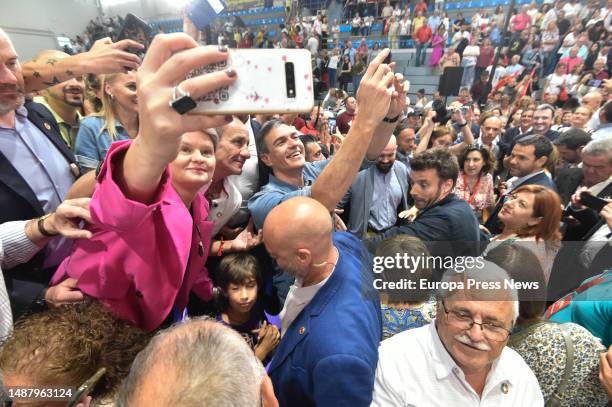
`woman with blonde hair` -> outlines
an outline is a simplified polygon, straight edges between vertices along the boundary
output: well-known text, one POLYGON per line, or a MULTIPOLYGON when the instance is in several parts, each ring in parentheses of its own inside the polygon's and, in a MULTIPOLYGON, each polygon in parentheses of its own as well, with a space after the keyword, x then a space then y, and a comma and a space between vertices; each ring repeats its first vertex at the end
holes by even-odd
POLYGON ((137 135, 139 126, 138 117, 138 101, 136 91, 136 74, 133 70, 129 72, 100 76, 100 98, 102 102, 102 110, 83 119, 80 125, 75 144, 75 153, 76 159, 83 173, 96 169, 99 163, 103 162, 111 143, 122 140, 132 139, 137 135))

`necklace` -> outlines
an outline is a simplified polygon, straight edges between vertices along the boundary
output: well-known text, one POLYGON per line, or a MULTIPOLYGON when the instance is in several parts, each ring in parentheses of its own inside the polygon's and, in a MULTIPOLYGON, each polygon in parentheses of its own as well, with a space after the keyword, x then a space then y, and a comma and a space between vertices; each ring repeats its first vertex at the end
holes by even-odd
POLYGON ((469 184, 468 179, 466 174, 464 172, 463 176, 464 186, 465 184, 464 200, 466 200, 469 205, 471 205, 474 199, 479 187, 481 179, 481 174, 479 174, 478 179, 472 190, 469 186, 469 184), (468 193, 469 197, 465 195, 468 193))

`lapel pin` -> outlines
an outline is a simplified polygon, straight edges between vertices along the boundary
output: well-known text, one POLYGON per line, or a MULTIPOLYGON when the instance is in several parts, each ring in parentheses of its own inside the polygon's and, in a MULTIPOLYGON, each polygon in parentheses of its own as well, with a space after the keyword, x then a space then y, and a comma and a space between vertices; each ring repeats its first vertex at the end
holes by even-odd
POLYGON ((45 122, 44 122, 43 126, 44 124, 44 126, 47 130, 51 130, 51 127, 49 123, 45 122))
POLYGON ((509 390, 509 387, 507 383, 505 382, 501 384, 501 389, 502 393, 507 394, 508 394, 509 390))
POLYGON ((305 327, 303 326, 301 326, 298 331, 300 335, 303 335, 305 331, 305 327))

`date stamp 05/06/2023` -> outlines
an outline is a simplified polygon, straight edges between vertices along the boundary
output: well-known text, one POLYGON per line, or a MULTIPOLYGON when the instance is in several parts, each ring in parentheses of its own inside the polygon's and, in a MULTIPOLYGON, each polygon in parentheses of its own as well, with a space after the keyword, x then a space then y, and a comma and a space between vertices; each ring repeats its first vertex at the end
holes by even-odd
POLYGON ((4 386, 1 393, 0 402, 5 401, 55 401, 70 400, 75 393, 76 389, 68 387, 14 387, 4 386))

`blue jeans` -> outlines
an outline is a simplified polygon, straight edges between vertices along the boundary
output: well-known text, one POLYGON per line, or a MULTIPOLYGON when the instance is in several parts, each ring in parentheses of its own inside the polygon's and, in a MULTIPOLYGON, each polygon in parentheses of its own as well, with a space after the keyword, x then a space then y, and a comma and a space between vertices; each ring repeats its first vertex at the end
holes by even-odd
POLYGON ((466 65, 462 64, 464 70, 461 83, 461 86, 470 88, 472 85, 474 80, 475 70, 476 65, 466 65))
POLYGON ((354 73, 353 78, 353 92, 356 94, 358 88, 363 75, 355 75, 354 73))
POLYGON ((336 74, 337 70, 335 69, 328 68, 329 86, 331 88, 335 88, 336 82, 336 74))
POLYGON ((422 44, 417 41, 415 42, 416 52, 416 59, 415 66, 420 66, 424 64, 425 62, 426 50, 428 46, 428 44, 422 44))

